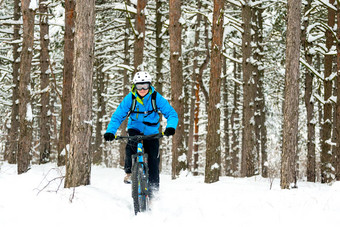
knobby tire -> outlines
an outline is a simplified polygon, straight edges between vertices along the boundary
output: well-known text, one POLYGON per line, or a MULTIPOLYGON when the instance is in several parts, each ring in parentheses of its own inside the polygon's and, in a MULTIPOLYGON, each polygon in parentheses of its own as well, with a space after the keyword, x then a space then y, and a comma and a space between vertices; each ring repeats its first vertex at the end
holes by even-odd
POLYGON ((132 195, 134 207, 135 214, 136 216, 138 212, 144 212, 148 210, 149 200, 148 192, 149 188, 148 183, 148 177, 147 175, 148 171, 147 166, 143 163, 138 163, 136 162, 133 167, 132 176, 131 175, 132 185, 132 195))

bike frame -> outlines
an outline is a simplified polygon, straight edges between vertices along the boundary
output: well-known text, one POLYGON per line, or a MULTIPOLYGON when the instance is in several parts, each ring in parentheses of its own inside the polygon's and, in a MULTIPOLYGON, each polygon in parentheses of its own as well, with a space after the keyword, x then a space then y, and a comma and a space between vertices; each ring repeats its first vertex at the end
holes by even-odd
MULTIPOLYGON (((140 164, 143 169, 143 171, 141 176, 143 180, 137 185, 138 197, 138 202, 134 201, 134 203, 139 203, 138 207, 137 209, 135 205, 135 214, 148 210, 149 192, 148 166, 147 161, 147 155, 144 151, 142 140, 153 139, 158 139, 164 136, 161 132, 157 134, 150 135, 144 136, 145 135, 127 136, 117 136, 116 139, 130 139, 128 140, 136 139, 138 144, 137 145, 137 150, 136 154, 132 155, 132 167, 133 171, 136 164, 136 162, 140 164)), ((132 184, 132 192, 134 187, 133 182, 132 184)))

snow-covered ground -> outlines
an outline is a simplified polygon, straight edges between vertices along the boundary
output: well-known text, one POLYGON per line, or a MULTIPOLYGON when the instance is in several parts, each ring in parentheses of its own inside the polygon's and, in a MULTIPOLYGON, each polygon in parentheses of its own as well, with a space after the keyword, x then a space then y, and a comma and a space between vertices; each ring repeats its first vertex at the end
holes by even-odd
POLYGON ((212 184, 204 184, 204 177, 182 176, 178 180, 173 180, 167 175, 161 175, 161 188, 158 200, 153 201, 152 211, 135 216, 133 212, 130 185, 124 184, 122 180, 124 175, 122 170, 95 166, 92 167, 91 185, 76 188, 72 202, 73 189, 64 189, 62 184, 59 189, 60 181, 59 177, 64 173, 64 168, 57 168, 54 164, 34 165, 30 171, 21 175, 16 175, 16 166, 3 163, 0 167, 0 227, 64 227, 75 226, 79 227, 116 226, 155 226, 159 227, 170 226, 175 227, 186 226, 227 226, 234 227, 243 226, 247 227, 262 226, 285 226, 310 227, 315 226, 336 227, 340 226, 340 181, 331 186, 311 183, 299 182, 299 189, 287 190, 281 190, 279 186, 279 179, 275 180, 271 191, 269 180, 258 177, 239 179, 227 177, 221 177, 219 182, 212 184))

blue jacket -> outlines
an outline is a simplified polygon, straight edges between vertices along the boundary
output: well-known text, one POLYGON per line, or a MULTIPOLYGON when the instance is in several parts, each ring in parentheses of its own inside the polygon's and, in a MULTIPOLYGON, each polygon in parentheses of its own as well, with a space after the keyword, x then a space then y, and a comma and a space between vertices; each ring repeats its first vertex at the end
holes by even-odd
MULTIPOLYGON (((153 111, 154 112, 147 113, 148 111, 153 110, 151 99, 151 94, 156 91, 152 86, 147 95, 143 98, 139 97, 136 91, 133 86, 131 91, 123 100, 112 115, 111 119, 106 131, 115 135, 117 131, 121 124, 127 116, 130 110, 132 103, 132 95, 135 96, 137 101, 135 111, 140 112, 147 112, 145 113, 132 113, 129 117, 127 129, 135 129, 139 131, 145 135, 149 135, 159 133, 159 128, 160 124, 159 121, 160 117, 158 113, 153 111), (158 123, 155 125, 148 125, 142 122, 153 123, 158 123)), ((156 96, 156 104, 157 108, 164 116, 167 120, 167 128, 171 127, 176 129, 178 122, 178 117, 177 113, 174 109, 164 97, 158 93, 156 96)))

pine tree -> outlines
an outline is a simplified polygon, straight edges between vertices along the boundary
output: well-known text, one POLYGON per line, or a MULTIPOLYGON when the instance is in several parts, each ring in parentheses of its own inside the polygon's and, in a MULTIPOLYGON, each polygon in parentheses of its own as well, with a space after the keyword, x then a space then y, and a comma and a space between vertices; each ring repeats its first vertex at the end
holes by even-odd
POLYGON ((183 143, 184 131, 184 116, 183 101, 184 97, 182 97, 183 91, 183 83, 182 54, 182 44, 181 40, 182 32, 182 26, 180 22, 181 14, 181 0, 170 0, 169 5, 169 23, 170 45, 170 57, 171 79, 171 99, 172 105, 176 111, 178 115, 179 120, 175 135, 173 136, 172 143, 172 179, 175 179, 179 174, 181 170, 185 169, 186 164, 183 158, 179 159, 184 153, 183 143))
POLYGON ((92 91, 92 85, 94 54, 94 37, 95 15, 95 0, 83 0, 85 1, 78 2, 76 6, 75 36, 74 45, 75 48, 74 53, 74 74, 72 92, 72 114, 70 146, 70 150, 67 158, 65 184, 66 188, 90 184, 91 162, 91 149, 90 145, 91 141, 92 123, 92 91))
MULTIPOLYGON (((11 164, 15 164, 17 160, 18 143, 19 127, 18 114, 19 116, 19 104, 16 102, 19 98, 19 77, 20 61, 19 63, 20 56, 19 47, 19 43, 13 43, 13 62, 12 67, 13 73, 12 71, 13 83, 12 97, 11 120, 11 127, 9 131, 8 141, 8 145, 6 148, 4 158, 6 160, 11 164)), ((17 21, 19 20, 21 15, 19 3, 20 3, 20 0, 14 0, 14 20, 17 21)), ((19 29, 20 31, 20 25, 15 23, 14 27, 13 40, 19 40, 20 38, 19 29)))
POLYGON ((23 42, 21 55, 20 70, 19 95, 19 108, 20 126, 20 130, 18 147, 17 164, 18 174, 26 173, 29 169, 31 157, 30 153, 32 148, 33 120, 33 116, 31 98, 31 94, 30 77, 32 61, 33 54, 34 32, 34 25, 35 9, 30 8, 30 0, 25 0, 21 2, 22 15, 23 19, 23 42))
MULTIPOLYGON (((333 55, 326 54, 324 58, 324 104, 323 111, 324 109, 323 118, 322 130, 321 137, 321 156, 320 154, 321 162, 321 183, 330 183, 333 179, 332 157, 331 141, 332 135, 332 118, 333 110, 331 100, 333 89, 333 81, 329 78, 333 71, 333 67, 334 59, 333 55)), ((327 28, 325 33, 326 39, 326 45, 327 51, 330 51, 334 44, 333 32, 328 29, 327 28)), ((328 27, 333 28, 335 24, 335 10, 328 8, 328 27)), ((335 0, 329 0, 329 5, 334 5, 335 0)))
POLYGON ((48 71, 49 67, 49 36, 48 13, 48 2, 44 0, 40 0, 39 8, 40 16, 40 44, 41 48, 40 53, 40 66, 41 70, 40 74, 41 78, 41 108, 40 115, 41 113, 40 124, 40 163, 47 163, 50 159, 51 148, 50 145, 51 141, 50 140, 50 117, 49 113, 50 107, 49 75, 48 71))
POLYGON ((221 77, 220 79, 222 68, 222 54, 224 11, 224 1, 220 0, 214 0, 213 20, 211 52, 211 74, 210 78, 209 101, 208 117, 207 142, 207 149, 205 171, 205 183, 211 183, 215 182, 219 180, 221 161, 220 129, 220 119, 221 115, 220 111, 221 105, 221 93, 220 95, 221 87, 221 77))
POLYGON ((242 38, 242 47, 243 59, 242 63, 243 77, 243 112, 242 121, 243 125, 242 138, 242 149, 241 172, 241 176, 253 176, 255 173, 255 168, 256 161, 255 161, 257 150, 256 152, 255 123, 254 117, 255 115, 255 102, 256 90, 254 76, 253 74, 254 70, 252 59, 253 59, 252 52, 252 35, 251 31, 252 19, 252 11, 251 0, 246 0, 242 6, 243 29, 242 38))
POLYGON ((65 165, 65 156, 67 156, 68 148, 69 143, 70 145, 70 132, 72 109, 71 99, 72 83, 74 70, 74 66, 73 62, 74 58, 74 47, 75 7, 76 2, 73 0, 65 0, 65 18, 64 49, 64 59, 63 82, 62 98, 61 127, 59 132, 58 155, 58 166, 65 165))
POLYGON ((301 16, 301 0, 288 0, 288 11, 287 38, 286 59, 285 90, 285 94, 283 115, 284 119, 283 132, 283 146, 281 162, 281 182, 280 184, 282 189, 289 189, 293 183, 296 183, 296 155, 298 147, 297 138, 298 140, 298 127, 299 105, 299 68, 300 46, 300 30, 301 24, 300 20, 301 16))
MULTIPOLYGON (((307 112, 307 130, 308 136, 307 134, 308 139, 307 146, 308 151, 307 158, 307 181, 311 182, 315 182, 316 178, 316 153, 315 148, 316 150, 315 142, 316 144, 315 137, 314 108, 314 102, 312 98, 313 88, 313 76, 312 72, 308 69, 306 69, 305 76, 305 104, 307 112)), ((304 20, 303 23, 302 37, 301 39, 303 48, 305 53, 304 56, 308 64, 312 66, 312 56, 310 53, 311 43, 307 41, 307 29, 309 24, 309 20, 304 20)), ((311 8, 311 0, 309 0, 305 3, 305 7, 304 11, 307 13, 311 8)))
POLYGON ((145 10, 147 2, 147 0, 138 0, 137 3, 137 11, 135 23, 135 33, 134 54, 134 64, 135 72, 144 70, 143 61, 144 42, 145 40, 145 18, 146 20, 145 10))

